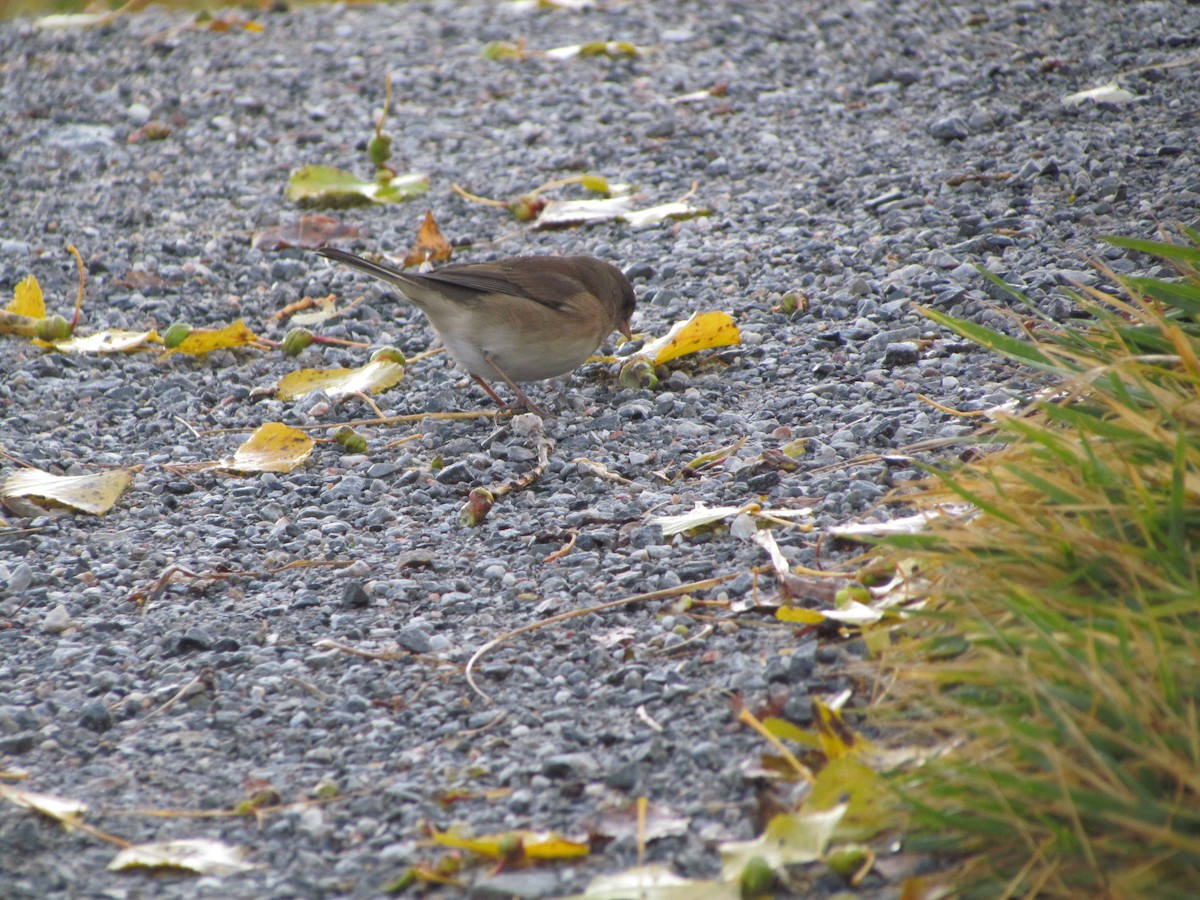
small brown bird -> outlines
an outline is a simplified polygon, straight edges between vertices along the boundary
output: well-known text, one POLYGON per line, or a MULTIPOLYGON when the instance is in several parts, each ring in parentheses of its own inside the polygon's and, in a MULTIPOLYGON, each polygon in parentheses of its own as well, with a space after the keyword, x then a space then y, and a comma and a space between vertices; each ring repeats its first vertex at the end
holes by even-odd
POLYGON ((423 274, 409 273, 334 248, 319 248, 321 255, 347 264, 397 287, 404 297, 423 312, 451 355, 500 406, 506 405, 484 379, 498 376, 508 384, 527 409, 546 414, 526 396, 516 382, 542 380, 572 371, 588 359, 614 329, 630 337, 630 321, 636 302, 633 286, 617 267, 592 257, 525 256, 480 263, 452 264, 423 274))

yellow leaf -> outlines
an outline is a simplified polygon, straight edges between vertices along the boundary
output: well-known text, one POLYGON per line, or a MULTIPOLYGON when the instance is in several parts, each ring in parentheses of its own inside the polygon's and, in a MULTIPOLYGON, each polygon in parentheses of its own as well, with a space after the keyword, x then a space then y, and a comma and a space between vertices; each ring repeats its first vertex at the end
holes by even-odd
POLYGON ((46 314, 43 296, 40 286, 35 276, 31 274, 17 284, 14 290, 14 299, 6 306, 7 311, 35 319, 45 318, 46 314))
POLYGON ((314 449, 314 441, 307 434, 278 422, 270 422, 261 426, 238 448, 233 457, 222 461, 220 465, 225 468, 240 472, 289 472, 304 462, 314 449))
POLYGON ((826 620, 826 616, 820 611, 797 607, 781 606, 776 612, 776 617, 779 621, 792 623, 807 624, 818 624, 826 620))
POLYGON ((571 841, 555 833, 541 833, 526 831, 515 831, 475 837, 466 837, 452 830, 432 834, 433 841, 442 846, 468 850, 477 854, 496 859, 506 859, 518 854, 533 859, 554 859, 575 858, 588 855, 589 849, 587 842, 571 841))
POLYGON ((132 482, 133 471, 129 469, 116 469, 92 475, 78 476, 60 476, 34 469, 25 469, 11 474, 0 491, 0 497, 32 497, 42 499, 83 512, 99 515, 109 511, 132 482))
POLYGON ((646 344, 637 355, 649 358, 657 366, 676 358, 710 348, 740 344, 740 333, 730 314, 720 311, 697 313, 687 320, 677 323, 664 335, 646 344))
POLYGON ((828 759, 832 761, 863 749, 868 745, 844 721, 840 711, 834 709, 818 700, 814 700, 813 705, 817 728, 823 751, 828 759))
POLYGON ((881 776, 869 766, 856 757, 844 756, 830 762, 821 770, 803 807, 805 811, 825 810, 844 802, 849 805, 835 832, 836 837, 841 840, 863 841, 868 840, 888 825, 896 810, 888 801, 893 795, 881 776))
POLYGON ((300 398, 316 391, 323 390, 332 398, 365 392, 378 393, 391 388, 403 378, 404 366, 390 360, 380 359, 355 369, 307 369, 295 371, 283 377, 277 384, 277 396, 284 401, 300 398))
POLYGON ((722 877, 727 880, 739 879, 747 863, 755 857, 761 857, 774 871, 787 866, 814 862, 822 857, 835 830, 847 808, 844 803, 823 811, 809 811, 805 809, 798 813, 776 815, 768 824, 762 836, 753 841, 731 842, 720 845, 719 850, 722 862, 722 877))
POLYGON ((525 838, 525 854, 528 858, 537 859, 563 859, 587 856, 589 852, 589 846, 586 842, 572 841, 554 833, 530 834, 525 838))
POLYGON ((820 749, 819 738, 813 733, 803 729, 791 722, 777 717, 768 717, 761 722, 768 732, 779 738, 789 740, 800 745, 814 749, 820 749))
POLYGON ((110 330, 82 337, 74 337, 63 341, 49 342, 38 339, 32 341, 35 345, 64 352, 104 354, 108 353, 127 352, 139 349, 148 349, 147 343, 161 343, 161 339, 155 330, 140 332, 133 332, 117 330, 110 330))
POLYGON ((257 337, 249 328, 241 318, 224 327, 217 329, 195 329, 176 347, 163 353, 164 358, 174 353, 182 353, 190 355, 202 355, 212 351, 248 345, 258 341, 257 337))

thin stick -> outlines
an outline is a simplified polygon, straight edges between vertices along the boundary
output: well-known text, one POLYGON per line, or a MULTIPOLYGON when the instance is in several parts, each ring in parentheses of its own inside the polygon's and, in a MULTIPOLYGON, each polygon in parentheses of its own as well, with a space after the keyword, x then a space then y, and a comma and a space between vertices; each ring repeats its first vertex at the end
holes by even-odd
POLYGON ((85 285, 84 266, 82 258, 77 248, 73 245, 68 245, 67 250, 74 255, 79 271, 79 286, 74 315, 69 331, 73 334, 78 323, 84 298, 85 285))
POLYGON ((486 703, 494 702, 488 694, 478 687, 474 679, 473 670, 479 659, 496 646, 519 635, 578 617, 644 601, 668 598, 693 591, 703 590, 714 587, 738 577, 738 572, 684 584, 674 587, 633 595, 606 603, 564 613, 526 625, 501 635, 481 646, 472 656, 468 662, 464 671, 469 685, 486 703))

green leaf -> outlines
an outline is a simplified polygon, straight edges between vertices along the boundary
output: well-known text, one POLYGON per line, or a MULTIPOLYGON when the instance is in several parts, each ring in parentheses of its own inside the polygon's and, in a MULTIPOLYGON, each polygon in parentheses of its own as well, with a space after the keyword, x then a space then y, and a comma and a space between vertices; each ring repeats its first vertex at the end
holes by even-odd
POLYGON ((333 166, 310 165, 297 170, 289 180, 286 195, 288 199, 309 206, 344 208, 375 203, 389 203, 403 201, 426 193, 429 188, 428 177, 420 172, 396 176, 387 176, 374 180, 365 181, 346 171, 333 166))

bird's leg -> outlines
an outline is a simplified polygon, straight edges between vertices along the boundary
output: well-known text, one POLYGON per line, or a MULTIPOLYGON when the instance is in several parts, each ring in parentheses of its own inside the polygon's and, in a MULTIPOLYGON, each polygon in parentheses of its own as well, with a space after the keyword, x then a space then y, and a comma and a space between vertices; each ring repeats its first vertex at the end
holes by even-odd
POLYGON ((477 375, 471 375, 472 379, 488 394, 499 407, 503 408, 507 408, 508 404, 498 395, 484 379, 477 375))
MULTIPOLYGON (((550 417, 547 409, 532 401, 524 392, 498 365, 490 353, 483 351, 483 358, 492 368, 508 385, 518 397, 521 404, 525 409, 538 415, 544 419, 550 417)), ((505 405, 490 387, 478 376, 473 376, 476 381, 488 392, 490 396, 503 406, 505 405)))

